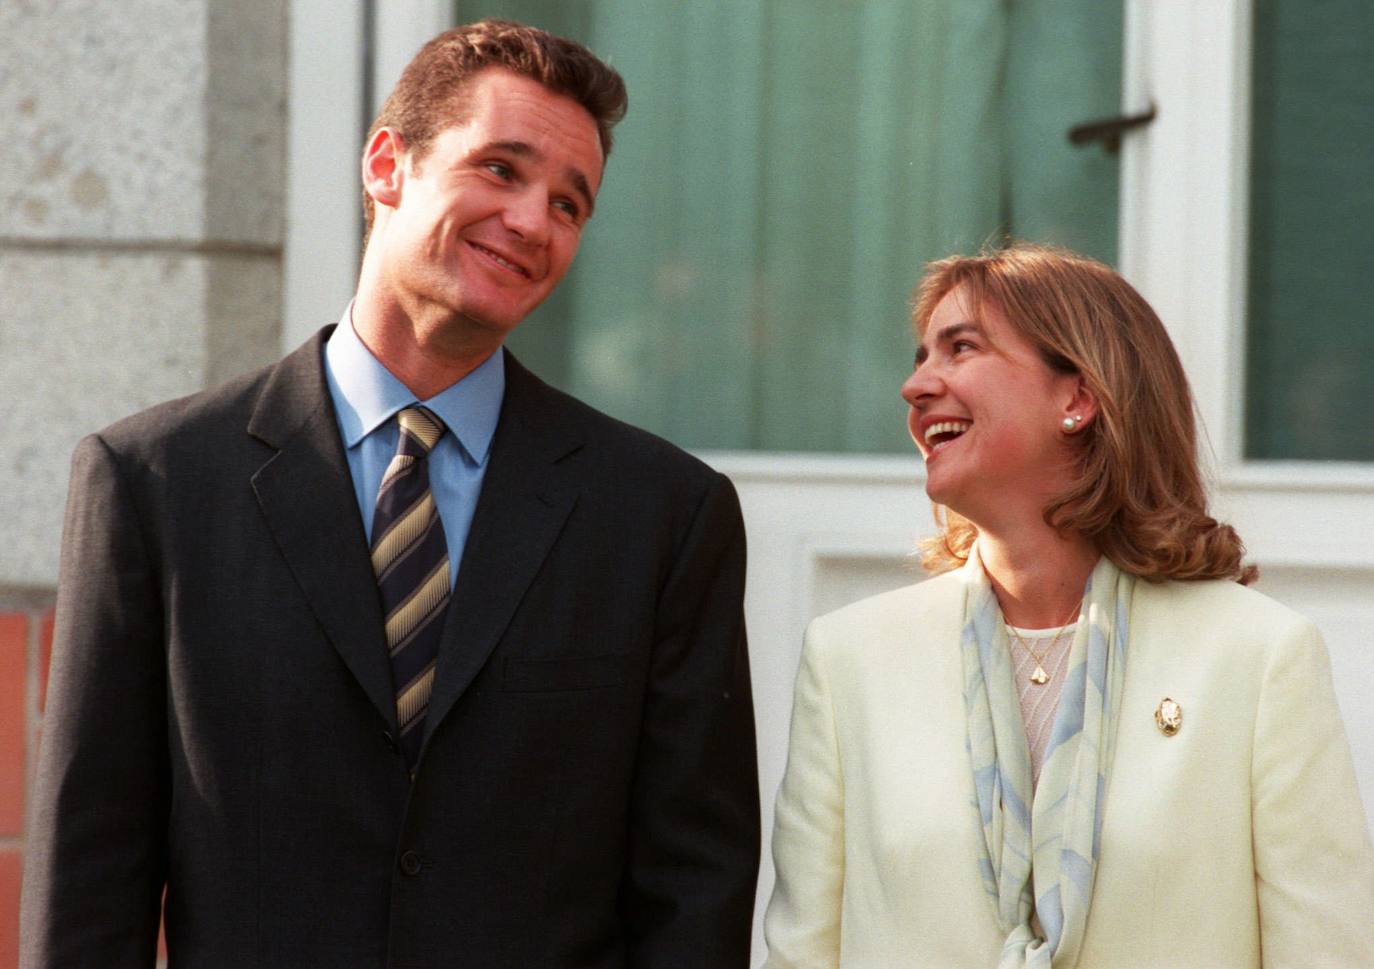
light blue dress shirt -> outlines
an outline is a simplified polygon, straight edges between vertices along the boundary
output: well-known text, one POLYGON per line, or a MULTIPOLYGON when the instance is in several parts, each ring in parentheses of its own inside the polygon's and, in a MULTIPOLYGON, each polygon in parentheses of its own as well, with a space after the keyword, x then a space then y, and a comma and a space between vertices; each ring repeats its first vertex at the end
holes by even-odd
MULTIPOLYGON (((325 370, 365 531, 370 541, 376 496, 384 473, 395 452, 399 431, 393 415, 418 401, 409 389, 382 365, 356 335, 351 322, 351 303, 325 346, 325 370)), ((430 399, 419 402, 443 420, 448 429, 429 456, 430 485, 444 529, 450 561, 451 586, 455 581, 483 480, 504 394, 504 351, 498 350, 467 376, 430 399)))

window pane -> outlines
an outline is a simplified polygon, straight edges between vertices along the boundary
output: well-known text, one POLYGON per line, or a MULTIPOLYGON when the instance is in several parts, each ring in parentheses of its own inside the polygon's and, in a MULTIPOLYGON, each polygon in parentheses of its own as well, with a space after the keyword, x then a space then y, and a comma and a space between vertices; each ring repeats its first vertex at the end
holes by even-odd
POLYGON ((691 3, 646 3, 641 0, 491 0, 458 4, 460 21, 496 14, 530 22, 584 41, 625 74, 632 107, 619 130, 598 206, 573 271, 556 296, 510 339, 513 351, 549 380, 608 411, 690 447, 827 451, 908 451, 903 407, 896 393, 910 366, 909 299, 924 262, 957 251, 971 251, 1005 234, 1058 242, 1113 261, 1116 247, 1117 161, 1099 147, 1072 148, 1065 131, 1077 122, 1116 114, 1119 100, 1121 8, 1098 0, 870 0, 695 0, 691 3))
POLYGON ((1370 326, 1374 294, 1374 260, 1369 234, 1374 218, 1374 5, 1364 0, 1256 0, 1248 338, 1246 455, 1251 458, 1374 461, 1374 436, 1368 416, 1374 404, 1374 326, 1370 326))

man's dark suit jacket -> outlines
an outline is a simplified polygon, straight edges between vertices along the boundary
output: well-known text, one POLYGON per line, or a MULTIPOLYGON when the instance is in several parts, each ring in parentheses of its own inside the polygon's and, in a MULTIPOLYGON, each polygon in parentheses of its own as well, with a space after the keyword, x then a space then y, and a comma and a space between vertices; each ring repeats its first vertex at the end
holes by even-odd
POLYGON ((746 967, 759 847, 759 818, 751 696, 742 612, 744 541, 737 500, 729 480, 659 439, 619 423, 546 386, 508 356, 504 407, 448 616, 414 785, 396 748, 396 719, 377 590, 322 365, 324 331, 278 365, 214 391, 156 407, 84 440, 76 452, 66 521, 54 652, 26 861, 21 945, 23 966, 152 967, 161 897, 172 967, 501 967, 746 967))

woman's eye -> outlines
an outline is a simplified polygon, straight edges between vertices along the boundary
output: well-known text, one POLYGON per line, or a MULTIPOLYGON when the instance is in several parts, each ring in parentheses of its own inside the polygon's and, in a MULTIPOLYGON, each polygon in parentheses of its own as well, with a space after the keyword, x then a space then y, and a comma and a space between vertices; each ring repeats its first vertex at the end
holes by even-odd
POLYGON ((975 349, 975 346, 970 341, 958 340, 951 345, 952 351, 956 355, 965 351, 975 349))

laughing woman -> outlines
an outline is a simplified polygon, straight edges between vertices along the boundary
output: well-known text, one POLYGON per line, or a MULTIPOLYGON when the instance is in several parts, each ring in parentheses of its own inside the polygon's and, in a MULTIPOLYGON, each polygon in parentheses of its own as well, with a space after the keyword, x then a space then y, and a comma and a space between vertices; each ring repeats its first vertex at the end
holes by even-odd
POLYGON ((916 366, 901 390, 943 527, 924 558, 935 579, 849 606, 811 624, 798 677, 788 765, 777 803, 774 842, 777 884, 765 918, 769 969, 1075 966, 1084 969, 1374 967, 1374 857, 1320 635, 1309 621, 1245 586, 1253 578, 1234 530, 1209 516, 1197 461, 1193 402, 1178 357, 1155 313, 1121 277, 1101 264, 1060 251, 1018 246, 976 258, 951 258, 932 264, 918 292, 916 366))

